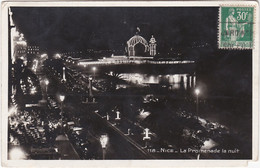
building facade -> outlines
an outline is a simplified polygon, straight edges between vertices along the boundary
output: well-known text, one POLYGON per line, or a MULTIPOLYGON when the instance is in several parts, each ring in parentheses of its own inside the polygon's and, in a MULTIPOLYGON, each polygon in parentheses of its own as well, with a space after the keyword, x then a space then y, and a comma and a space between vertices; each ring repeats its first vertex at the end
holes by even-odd
POLYGON ((147 40, 141 36, 137 34, 136 34, 127 41, 127 52, 129 57, 136 57, 134 56, 141 57, 154 57, 156 54, 156 41, 154 37, 152 36, 148 44, 147 40))

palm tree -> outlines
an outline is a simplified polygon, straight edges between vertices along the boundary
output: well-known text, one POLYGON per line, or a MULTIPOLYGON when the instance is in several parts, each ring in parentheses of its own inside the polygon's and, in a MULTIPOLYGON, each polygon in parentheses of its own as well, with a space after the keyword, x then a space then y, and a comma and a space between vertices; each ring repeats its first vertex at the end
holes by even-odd
POLYGON ((115 91, 116 89, 116 85, 120 83, 125 83, 125 81, 124 81, 121 73, 117 72, 110 72, 109 74, 105 73, 107 74, 103 74, 103 77, 105 80, 104 84, 103 84, 107 91, 115 91))

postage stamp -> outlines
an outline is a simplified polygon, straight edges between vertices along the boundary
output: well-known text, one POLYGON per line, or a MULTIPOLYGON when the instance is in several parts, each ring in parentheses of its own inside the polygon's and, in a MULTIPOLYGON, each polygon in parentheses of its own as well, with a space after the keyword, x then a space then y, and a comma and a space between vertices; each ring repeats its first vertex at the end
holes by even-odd
POLYGON ((222 6, 221 8, 220 6, 219 27, 219 48, 224 49, 252 49, 253 47, 254 41, 253 34, 254 24, 253 20, 254 16, 254 7, 246 7, 222 6))

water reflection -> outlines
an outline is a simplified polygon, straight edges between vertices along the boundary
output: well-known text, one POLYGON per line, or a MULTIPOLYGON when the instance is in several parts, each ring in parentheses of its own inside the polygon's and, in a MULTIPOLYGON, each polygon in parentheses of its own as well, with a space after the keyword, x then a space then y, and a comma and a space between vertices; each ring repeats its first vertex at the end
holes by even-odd
POLYGON ((137 73, 125 73, 121 74, 123 79, 129 82, 140 85, 148 85, 152 84, 169 85, 169 88, 174 89, 172 90, 179 89, 186 89, 195 87, 196 83, 196 77, 195 75, 185 74, 176 74, 158 75, 143 74, 137 73))

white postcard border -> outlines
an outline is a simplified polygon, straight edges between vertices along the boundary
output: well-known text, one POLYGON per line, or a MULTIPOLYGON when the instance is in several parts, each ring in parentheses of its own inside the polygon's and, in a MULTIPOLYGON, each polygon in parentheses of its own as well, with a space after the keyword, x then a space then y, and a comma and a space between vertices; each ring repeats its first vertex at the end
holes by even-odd
MULTIPOLYGON (((110 7, 108 6, 120 7, 124 6, 127 7, 144 6, 153 7, 157 6, 164 7, 181 7, 185 6, 196 7, 217 7, 224 4, 233 4, 242 5, 244 4, 256 6, 256 28, 254 32, 255 46, 259 46, 259 9, 257 1, 211 1, 207 2, 203 1, 150 1, 134 1, 130 2, 124 1, 94 1, 84 2, 80 1, 74 2, 65 1, 47 2, 18 2, 13 2, 2 2, 2 18, 1 20, 2 24, 1 63, 1 104, 1 115, 2 119, 1 140, 2 149, 1 153, 2 163, 1 163, 3 167, 65 167, 136 167, 181 167, 192 167, 190 166, 202 167, 215 166, 213 167, 242 166, 246 166, 248 161, 249 160, 174 160, 107 160, 103 161, 91 160, 79 160, 75 161, 71 160, 56 160, 58 161, 50 160, 46 161, 26 160, 19 161, 7 160, 7 133, 8 101, 7 97, 8 93, 8 60, 6 56, 8 56, 8 24, 7 20, 8 16, 8 9, 10 6, 29 7, 40 6, 49 7, 53 7, 57 6, 62 7, 110 7)), ((252 160, 258 160, 259 136, 259 83, 259 48, 255 47, 253 50, 253 74, 252 78, 253 90, 252 94, 253 112, 252 127, 253 125, 253 149, 252 160)))

